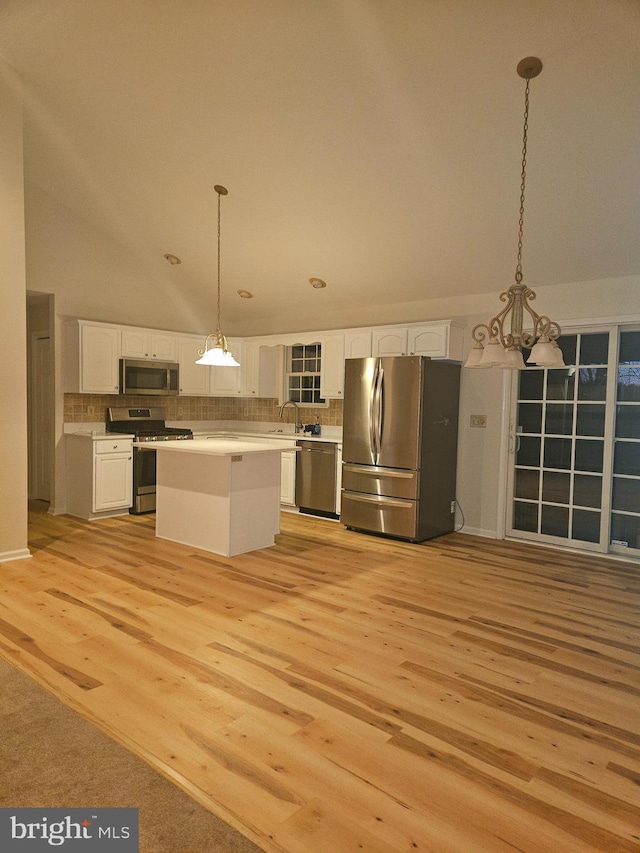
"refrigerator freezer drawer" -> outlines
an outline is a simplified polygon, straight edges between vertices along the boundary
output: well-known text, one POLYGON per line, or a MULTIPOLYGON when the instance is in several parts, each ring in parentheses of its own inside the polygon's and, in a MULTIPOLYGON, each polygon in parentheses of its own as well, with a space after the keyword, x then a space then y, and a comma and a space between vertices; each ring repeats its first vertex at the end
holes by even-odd
POLYGON ((341 506, 341 522, 348 527, 412 540, 417 537, 417 502, 398 498, 343 491, 341 506))
POLYGON ((366 493, 372 495, 384 495, 396 498, 405 498, 411 500, 416 500, 419 493, 419 475, 417 471, 385 468, 378 466, 372 466, 348 463, 343 463, 343 472, 342 487, 348 491, 366 493))

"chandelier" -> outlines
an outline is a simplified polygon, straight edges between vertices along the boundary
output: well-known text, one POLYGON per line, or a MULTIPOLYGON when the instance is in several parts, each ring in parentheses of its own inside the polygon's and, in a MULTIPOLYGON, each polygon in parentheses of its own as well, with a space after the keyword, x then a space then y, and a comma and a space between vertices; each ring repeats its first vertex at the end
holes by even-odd
POLYGON ((217 315, 216 332, 208 335, 205 340, 204 348, 198 351, 199 357, 196 362, 198 364, 218 366, 240 366, 228 348, 226 337, 222 334, 220 321, 221 313, 221 266, 220 262, 221 254, 221 195, 228 195, 228 190, 220 185, 215 185, 214 189, 218 195, 217 214, 217 315))
POLYGON ((531 350, 526 363, 551 368, 564 367, 562 352, 557 341, 561 334, 561 327, 547 316, 537 314, 530 304, 536 297, 535 293, 522 283, 522 255, 529 102, 530 80, 538 76, 542 69, 542 63, 537 57, 527 57, 518 64, 516 73, 526 81, 520 196, 519 226, 515 283, 500 295, 500 300, 506 303, 505 307, 485 324, 477 324, 472 331, 474 345, 464 366, 471 368, 487 368, 495 366, 505 369, 519 370, 525 369, 522 348, 531 350))

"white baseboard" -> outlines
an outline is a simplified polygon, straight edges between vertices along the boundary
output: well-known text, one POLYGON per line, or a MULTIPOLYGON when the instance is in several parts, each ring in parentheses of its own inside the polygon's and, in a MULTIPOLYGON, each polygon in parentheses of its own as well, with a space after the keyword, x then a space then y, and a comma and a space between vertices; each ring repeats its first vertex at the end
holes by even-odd
POLYGON ((494 530, 490 530, 470 527, 465 525, 461 529, 456 531, 466 534, 478 536, 486 538, 497 539, 497 532, 494 530))
POLYGON ((20 549, 12 551, 0 552, 0 563, 29 558, 32 556, 28 549, 20 549))

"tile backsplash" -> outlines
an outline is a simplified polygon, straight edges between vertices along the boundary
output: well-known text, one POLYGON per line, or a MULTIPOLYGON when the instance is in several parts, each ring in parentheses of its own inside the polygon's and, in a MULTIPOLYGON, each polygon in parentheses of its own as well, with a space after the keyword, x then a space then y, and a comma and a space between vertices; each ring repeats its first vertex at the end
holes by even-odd
MULTIPOLYGON (((278 403, 275 398, 177 397, 156 397, 99 395, 66 393, 64 397, 64 423, 82 423, 105 422, 106 409, 110 407, 126 407, 137 408, 160 406, 165 410, 165 417, 168 422, 179 421, 241 421, 278 422, 278 403)), ((317 413, 320 424, 327 426, 343 426, 343 400, 329 400, 329 407, 303 408, 300 416, 303 423, 314 422, 317 413)), ((282 423, 295 423, 295 410, 288 406, 283 413, 282 423)))

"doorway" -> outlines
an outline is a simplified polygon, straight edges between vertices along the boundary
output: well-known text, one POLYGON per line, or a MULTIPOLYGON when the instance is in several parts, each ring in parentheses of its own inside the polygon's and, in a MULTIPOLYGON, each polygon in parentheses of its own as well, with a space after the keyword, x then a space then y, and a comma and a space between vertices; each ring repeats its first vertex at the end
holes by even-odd
POLYGON ((27 416, 29 467, 29 484, 28 493, 30 499, 50 502, 52 498, 54 399, 54 354, 52 330, 53 296, 49 294, 27 292, 27 332, 28 336, 27 359, 27 416))

